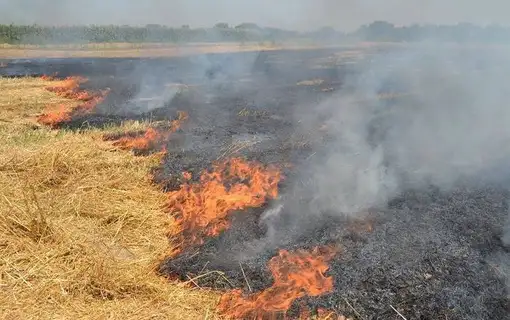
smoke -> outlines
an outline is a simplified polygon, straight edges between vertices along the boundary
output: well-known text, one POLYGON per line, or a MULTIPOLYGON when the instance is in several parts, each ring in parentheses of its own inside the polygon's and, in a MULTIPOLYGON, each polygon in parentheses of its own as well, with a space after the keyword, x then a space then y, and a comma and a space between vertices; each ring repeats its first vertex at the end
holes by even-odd
POLYGON ((503 228, 503 234, 502 238, 503 244, 509 247, 510 247, 510 210, 509 208, 508 217, 506 223, 503 228))
MULTIPOLYGON (((363 66, 359 76, 351 78, 343 90, 317 107, 297 108, 296 117, 301 126, 297 129, 309 132, 311 127, 325 124, 332 139, 325 147, 318 147, 317 153, 300 169, 300 173, 275 207, 261 218, 270 230, 277 228, 274 222, 279 213, 285 212, 296 233, 320 215, 361 215, 372 209, 385 207, 390 200, 409 189, 417 190, 434 186, 445 192, 460 186, 478 186, 495 183, 509 187, 510 173, 508 162, 510 158, 510 112, 507 94, 510 88, 508 49, 465 48, 428 43, 390 51, 372 59, 371 63, 363 66), (380 92, 408 93, 390 104, 376 98, 380 92), (314 110, 307 113, 302 110, 314 110)), ((507 245, 510 241, 510 221, 503 238, 507 245)), ((281 240, 272 238, 268 242, 277 242, 281 240)), ((277 238, 278 232, 272 234, 277 238)))

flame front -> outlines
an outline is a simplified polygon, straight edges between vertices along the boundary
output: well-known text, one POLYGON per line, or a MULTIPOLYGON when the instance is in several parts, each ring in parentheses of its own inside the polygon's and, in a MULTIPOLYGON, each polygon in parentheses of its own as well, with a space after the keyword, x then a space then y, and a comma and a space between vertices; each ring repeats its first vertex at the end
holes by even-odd
MULTIPOLYGON (((79 85, 88 81, 87 78, 75 76, 76 77, 70 77, 66 78, 60 82, 58 86, 50 87, 46 87, 46 90, 53 92, 62 97, 75 100, 83 101, 87 101, 93 99, 94 95, 88 92, 83 90, 79 90, 79 85)), ((54 80, 50 77, 42 77, 43 79, 50 80, 54 80)))
MULTIPOLYGON (((103 101, 109 92, 109 89, 104 90, 97 92, 91 92, 79 89, 80 84, 87 82, 88 78, 78 77, 68 77, 62 81, 56 86, 45 88, 47 90, 65 98, 83 102, 80 105, 74 106, 63 104, 56 107, 52 106, 48 107, 45 113, 37 117, 38 122, 51 127, 57 127, 60 123, 71 120, 73 115, 83 115, 92 112, 97 105, 103 101)), ((49 76, 43 76, 42 80, 53 81, 55 77, 49 76)))
POLYGON ((264 319, 273 318, 286 312, 295 300, 307 296, 317 296, 333 291, 333 277, 324 276, 329 267, 327 263, 333 258, 338 251, 336 247, 317 247, 310 251, 300 250, 293 252, 285 250, 280 250, 278 256, 272 258, 268 263, 268 267, 272 274, 274 282, 271 287, 259 293, 246 296, 239 290, 234 290, 223 295, 220 300, 218 307, 218 311, 227 318, 236 319, 264 319))
POLYGON ((144 134, 139 136, 124 136, 118 139, 114 144, 122 149, 131 150, 146 150, 159 148, 164 150, 166 142, 168 142, 170 138, 172 133, 176 132, 182 125, 184 121, 188 119, 188 114, 179 110, 177 119, 171 122, 170 128, 162 129, 148 128, 144 134))
MULTIPOLYGON (((176 236, 181 240, 178 250, 191 245, 197 245, 203 243, 203 238, 217 235, 228 228, 230 224, 227 218, 230 212, 250 207, 258 207, 264 204, 268 198, 276 198, 278 194, 278 184, 281 178, 280 171, 274 167, 264 168, 261 164, 254 162, 246 162, 241 159, 235 158, 228 161, 213 165, 212 171, 203 171, 199 183, 193 184, 186 182, 176 191, 169 193, 169 201, 168 208, 174 213, 178 213, 175 230, 171 235, 176 236)), ((189 180, 192 178, 190 173, 183 173, 185 180, 189 180)))

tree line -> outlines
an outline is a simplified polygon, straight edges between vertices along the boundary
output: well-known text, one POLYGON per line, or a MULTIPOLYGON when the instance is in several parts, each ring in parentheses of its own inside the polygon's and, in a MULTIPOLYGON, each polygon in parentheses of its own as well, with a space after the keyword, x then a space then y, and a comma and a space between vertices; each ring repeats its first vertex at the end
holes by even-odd
POLYGON ((363 26, 351 33, 343 33, 327 27, 311 32, 297 32, 274 28, 264 28, 252 23, 245 23, 235 26, 230 26, 226 23, 219 23, 211 28, 192 28, 187 25, 176 28, 159 25, 147 25, 143 27, 110 25, 106 26, 93 25, 85 26, 50 26, 28 25, 0 25, 0 43, 15 44, 32 44, 36 45, 51 44, 73 44, 126 42, 131 43, 176 43, 199 42, 236 42, 269 41, 273 42, 300 39, 306 39, 321 40, 330 42, 345 41, 367 41, 412 42, 430 40, 461 42, 510 42, 510 28, 494 25, 483 27, 465 23, 447 26, 435 25, 427 25, 397 26, 384 21, 378 21, 363 26))
POLYGON ((409 42, 414 42, 430 40, 454 42, 477 42, 510 43, 510 29, 499 25, 479 26, 468 23, 461 23, 454 25, 414 25, 397 27, 390 23, 383 21, 377 21, 367 25, 363 26, 354 33, 357 37, 369 41, 409 42))
POLYGON ((198 42, 234 42, 257 41, 276 41, 291 38, 298 33, 272 28, 260 28, 251 24, 244 24, 231 28, 227 24, 219 23, 212 28, 192 28, 185 25, 179 28, 175 28, 158 25, 149 25, 142 27, 109 25, 105 26, 100 25, 78 26, 50 26, 28 25, 0 25, 0 43, 17 44, 71 44, 128 42, 126 43, 175 43, 198 42))

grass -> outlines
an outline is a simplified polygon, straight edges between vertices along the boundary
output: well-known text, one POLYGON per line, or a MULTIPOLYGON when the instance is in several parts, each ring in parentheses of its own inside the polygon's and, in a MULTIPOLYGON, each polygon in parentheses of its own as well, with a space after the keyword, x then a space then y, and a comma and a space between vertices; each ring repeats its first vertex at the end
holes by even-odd
MULTIPOLYGON (((49 103, 72 103, 45 90, 48 83, 40 79, 0 79, 0 186, 0 318, 11 319, 213 319, 218 296, 208 291, 185 288, 156 275, 153 267, 171 247, 164 233, 172 226, 172 220, 161 210, 166 196, 150 182, 149 169, 158 161, 158 157, 135 157, 130 152, 117 150, 101 138, 102 132, 92 130, 81 134, 65 131, 54 131, 36 126, 33 119, 49 103)), ((125 127, 147 127, 146 123, 127 123, 125 127)), ((123 128, 110 128, 114 132, 123 128)))

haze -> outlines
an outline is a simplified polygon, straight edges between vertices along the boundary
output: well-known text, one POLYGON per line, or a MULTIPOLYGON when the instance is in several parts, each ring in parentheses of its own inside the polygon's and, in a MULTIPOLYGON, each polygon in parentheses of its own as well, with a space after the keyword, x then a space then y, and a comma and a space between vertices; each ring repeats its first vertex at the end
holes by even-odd
POLYGON ((503 0, 447 0, 316 0, 218 0, 214 1, 196 0, 112 0, 108 1, 98 0, 81 1, 75 0, 0 0, 0 23, 59 25, 94 24, 115 24, 144 25, 150 23, 177 26, 188 24, 194 27, 209 27, 218 22, 227 22, 231 24, 246 22, 253 22, 261 25, 298 30, 306 30, 329 26, 345 31, 351 31, 363 24, 378 20, 385 20, 398 25, 407 25, 415 23, 454 24, 461 22, 469 22, 483 25, 492 24, 510 25, 510 17, 507 13, 510 8, 510 2, 503 0))

